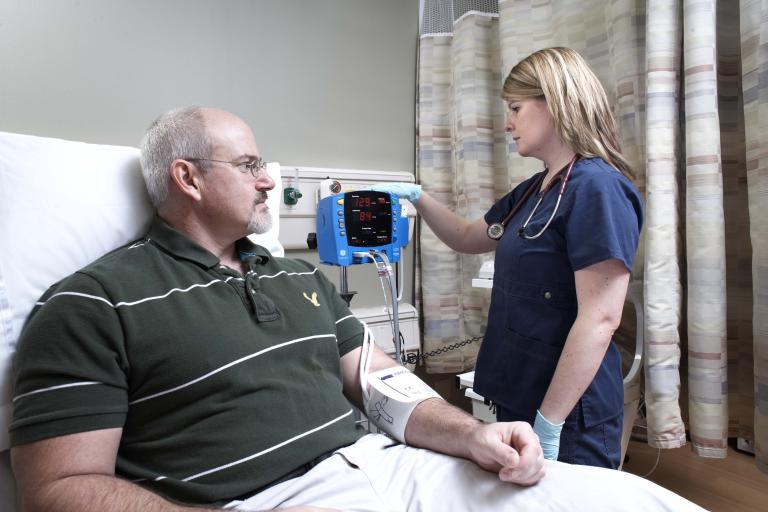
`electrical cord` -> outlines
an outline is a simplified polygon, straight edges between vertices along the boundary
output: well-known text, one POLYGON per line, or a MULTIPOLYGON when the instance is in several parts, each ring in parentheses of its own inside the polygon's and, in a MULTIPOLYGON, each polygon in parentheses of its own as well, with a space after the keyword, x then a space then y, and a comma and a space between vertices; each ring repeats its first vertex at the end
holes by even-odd
POLYGON ((393 274, 391 265, 385 251, 371 250, 368 252, 355 252, 353 255, 360 258, 365 257, 370 258, 376 266, 384 298, 385 308, 389 322, 392 328, 392 340, 398 362, 402 364, 406 364, 406 355, 404 349, 403 337, 399 330, 398 311, 396 284, 392 280, 393 274), (387 294, 386 287, 384 281, 385 277, 389 286, 389 294, 387 294), (395 333, 400 333, 396 341, 395 333))
POLYGON ((364 404, 367 404, 369 398, 369 394, 367 388, 367 378, 369 373, 372 360, 373 348, 374 344, 372 332, 366 323, 361 321, 364 329, 363 343, 361 353, 361 360, 359 366, 359 378, 363 396, 364 404))
MULTIPOLYGON (((444 346, 430 352, 424 353, 418 353, 420 352, 406 354, 406 362, 409 364, 418 364, 425 361, 426 359, 452 351, 468 345, 475 342, 482 340, 484 336, 479 336, 466 339, 465 340, 444 346)), ((403 339, 402 333, 400 333, 400 338, 403 339)))
POLYGON ((396 286, 392 281, 393 273, 386 252, 373 250, 369 252, 355 252, 354 256, 370 258, 376 266, 384 298, 385 308, 389 322, 392 327, 392 341, 400 357, 399 363, 417 365, 432 357, 443 354, 482 340, 483 336, 469 338, 462 341, 447 345, 426 353, 415 352, 409 353, 405 351, 405 339, 395 320, 397 316, 397 303, 400 299, 396 286), (389 285, 390 292, 388 295, 384 281, 385 277, 389 285))
POLYGON ((404 265, 401 263, 396 263, 397 280, 395 281, 399 284, 399 288, 397 296, 397 302, 401 302, 403 293, 405 287, 404 278, 404 265))
MULTIPOLYGON (((392 279, 393 275, 392 268, 385 251, 371 251, 374 255, 374 257, 378 257, 382 259, 382 268, 378 272, 383 285, 383 277, 386 277, 389 287, 391 300, 387 303, 392 305, 391 311, 394 313, 394 318, 389 308, 385 308, 392 327, 392 340, 395 346, 396 354, 400 363, 405 363, 404 352, 403 348, 404 346, 402 334, 399 329, 398 301, 397 296, 396 286, 392 279)), ((386 292, 385 294, 385 302, 386 300, 386 292)))
POLYGON ((657 468, 659 464, 660 460, 661 448, 657 448, 657 455, 656 460, 653 466, 649 471, 649 472, 644 475, 642 475, 642 478, 646 478, 650 476, 657 468))
MULTIPOLYGON (((637 409, 637 414, 646 420, 646 425, 634 425, 633 429, 635 426, 641 429, 644 429, 647 434, 648 429, 647 424, 647 419, 643 412, 645 405, 644 399, 640 399, 637 409)), ((642 475, 637 475, 643 478, 647 478, 657 469, 660 462, 661 448, 658 447, 656 448, 657 452, 656 461, 652 467, 646 474, 642 475)))

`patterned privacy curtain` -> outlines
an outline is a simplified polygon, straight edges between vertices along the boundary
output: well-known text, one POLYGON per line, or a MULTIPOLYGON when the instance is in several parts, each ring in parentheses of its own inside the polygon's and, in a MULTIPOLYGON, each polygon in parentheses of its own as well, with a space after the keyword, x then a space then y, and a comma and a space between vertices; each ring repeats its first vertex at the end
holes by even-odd
POLYGON ((759 468, 768 471, 768 371, 766 315, 766 174, 768 150, 766 123, 756 113, 768 106, 768 34, 759 21, 768 15, 768 7, 757 2, 719 1, 649 0, 646 43, 647 81, 647 207, 645 275, 646 357, 646 399, 650 445, 673 448, 684 445, 686 417, 694 452, 702 456, 725 457, 728 437, 737 437, 756 453, 759 468), (681 368, 688 381, 682 383, 687 403, 681 403, 681 368), (681 347, 688 353, 681 359, 681 347))
MULTIPOLYGON (((469 220, 479 219, 496 200, 540 167, 540 162, 519 157, 504 133, 504 106, 499 96, 503 79, 514 64, 538 48, 561 45, 573 47, 586 58, 604 84, 620 127, 623 151, 637 171, 636 186, 646 199, 646 224, 632 279, 644 281, 645 353, 645 396, 649 445, 670 448, 686 444, 686 422, 695 453, 712 457, 725 457, 727 437, 737 437, 756 452, 759 467, 768 471, 768 192, 768 30, 766 1, 752 0, 572 0, 533 2, 529 0, 471 1, 423 0, 419 49, 418 178, 424 189, 469 220)), ((471 286, 481 262, 493 255, 461 256, 446 248, 423 223, 421 227, 418 293, 423 315, 425 351, 440 351, 457 342, 484 333, 489 293, 471 286)), ((470 344, 427 359, 427 372, 461 372, 473 368, 478 344, 470 344)))
MULTIPOLYGON (((502 64, 499 46, 499 30, 497 2, 426 2, 424 9, 419 49, 418 166, 419 179, 425 190, 462 216, 473 221, 482 216, 495 199, 508 190, 506 144, 503 106, 499 100, 502 64)), ((422 222, 420 240, 420 296, 424 328, 424 346, 427 353, 457 342, 484 334, 489 298, 486 290, 472 288, 471 281, 477 275, 483 256, 458 254, 442 244, 428 227, 422 222)), ((434 373, 460 372, 474 367, 478 344, 474 343, 427 359, 427 371, 434 373)))
MULTIPOLYGON (((743 0, 739 2, 740 38, 740 69, 735 78, 740 81, 743 98, 745 159, 746 165, 748 214, 746 223, 749 227, 749 238, 740 256, 742 265, 734 265, 737 284, 742 283, 739 295, 742 299, 736 306, 744 309, 739 313, 747 318, 739 324, 741 336, 734 337, 739 341, 736 356, 741 361, 734 370, 739 383, 737 424, 740 436, 753 441, 759 469, 768 473, 768 114, 768 23, 768 6, 764 0, 743 0), (753 334, 754 362, 747 362, 749 334, 753 334), (753 299, 751 326, 749 315, 749 296, 753 299), (752 250, 751 262, 747 250, 750 241, 752 250), (753 417, 755 426, 751 429, 749 421, 753 417), (748 377, 751 369, 754 373, 754 379, 748 377), (751 284, 748 276, 751 267, 751 284), (753 291, 749 295, 750 283, 753 291)), ((740 202, 743 210, 743 193, 731 203, 740 202)), ((738 181, 740 191, 744 188, 743 179, 730 181, 738 181)), ((727 13, 721 13, 720 17, 733 15, 732 9, 727 13)))

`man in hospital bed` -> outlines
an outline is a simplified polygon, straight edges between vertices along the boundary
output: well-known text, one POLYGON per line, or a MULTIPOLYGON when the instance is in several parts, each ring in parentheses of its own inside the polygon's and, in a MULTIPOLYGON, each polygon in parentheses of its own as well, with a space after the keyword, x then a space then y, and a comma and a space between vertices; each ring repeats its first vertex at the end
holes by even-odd
POLYGON ((158 214, 145 237, 109 254, 51 287, 35 306, 19 342, 14 369, 14 412, 11 426, 12 460, 23 511, 166 511, 232 508, 251 510, 327 507, 337 510, 457 510, 699 510, 695 505, 645 480, 615 471, 544 461, 537 437, 526 422, 483 424, 443 400, 373 345, 364 345, 364 327, 352 315, 331 284, 317 269, 303 261, 276 257, 244 237, 271 227, 266 195, 273 188, 250 128, 238 117, 217 109, 185 108, 166 113, 153 123, 142 141, 142 167, 147 188, 158 214), (349 402, 369 413, 390 436, 360 433, 349 402), (383 390, 385 381, 418 390, 402 404, 383 390))

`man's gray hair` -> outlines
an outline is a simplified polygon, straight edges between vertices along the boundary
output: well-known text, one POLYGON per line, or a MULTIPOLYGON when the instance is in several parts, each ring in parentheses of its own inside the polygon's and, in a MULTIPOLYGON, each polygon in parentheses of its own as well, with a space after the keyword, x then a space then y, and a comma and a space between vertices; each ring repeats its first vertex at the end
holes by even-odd
MULTIPOLYGON (((193 106, 173 109, 163 114, 152 123, 142 139, 140 146, 142 171, 150 199, 156 210, 167 199, 169 188, 171 163, 175 160, 181 158, 195 159, 209 157, 211 150, 211 141, 207 135, 201 107, 193 106)), ((201 161, 196 163, 202 170, 206 170, 201 161)))

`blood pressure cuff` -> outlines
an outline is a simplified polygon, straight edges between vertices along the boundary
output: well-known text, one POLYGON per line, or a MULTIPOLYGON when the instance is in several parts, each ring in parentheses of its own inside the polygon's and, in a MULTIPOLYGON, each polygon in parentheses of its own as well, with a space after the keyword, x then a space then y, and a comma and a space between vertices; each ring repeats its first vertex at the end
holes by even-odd
POLYGON ((440 398, 439 394, 406 368, 398 366, 377 371, 367 376, 370 387, 370 395, 365 405, 365 412, 370 422, 402 443, 405 443, 405 429, 410 416, 418 404, 429 398, 440 398))

